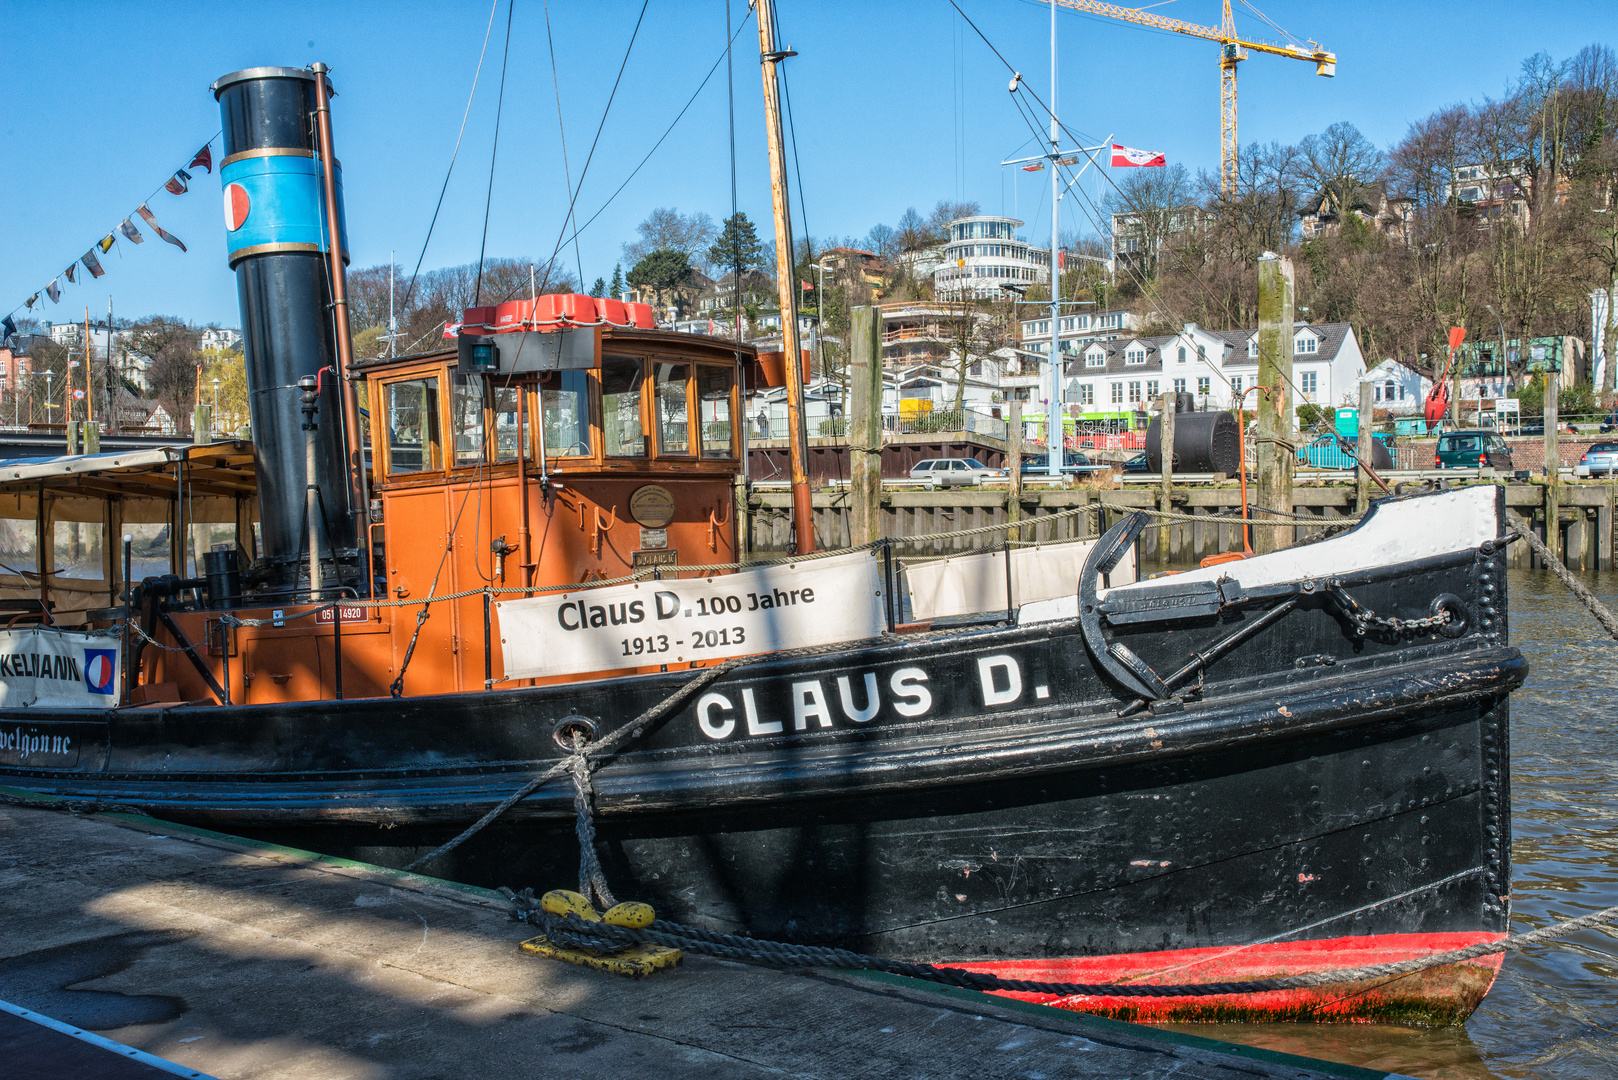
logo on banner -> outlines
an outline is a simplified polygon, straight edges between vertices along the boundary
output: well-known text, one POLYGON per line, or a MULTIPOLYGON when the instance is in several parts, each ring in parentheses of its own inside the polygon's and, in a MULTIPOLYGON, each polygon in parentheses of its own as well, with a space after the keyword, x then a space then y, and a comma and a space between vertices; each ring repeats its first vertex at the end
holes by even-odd
POLYGON ((84 678, 88 690, 92 693, 111 696, 115 693, 116 651, 108 649, 93 649, 85 648, 84 653, 84 678))

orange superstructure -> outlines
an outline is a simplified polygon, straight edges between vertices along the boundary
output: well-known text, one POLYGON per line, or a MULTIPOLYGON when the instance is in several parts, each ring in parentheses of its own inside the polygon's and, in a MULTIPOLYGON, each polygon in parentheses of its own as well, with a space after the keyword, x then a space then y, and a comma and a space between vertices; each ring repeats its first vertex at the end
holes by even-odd
MULTIPOLYGON (((239 620, 263 625, 228 626, 208 611, 174 612, 171 618, 232 702, 253 704, 336 698, 340 655, 342 697, 386 696, 403 670, 402 694, 475 691, 506 683, 495 602, 539 589, 658 573, 676 566, 730 564, 738 559, 734 486, 739 467, 737 345, 728 341, 626 325, 599 325, 571 331, 594 336, 591 367, 470 374, 455 351, 363 363, 372 493, 369 515, 377 595, 388 607, 358 598, 339 626, 330 610, 313 618, 310 603, 233 611, 239 620)), ((139 683, 158 687, 153 700, 192 700, 220 696, 185 653, 146 649, 139 683)), ((564 311, 562 304, 541 304, 541 311, 564 311)))

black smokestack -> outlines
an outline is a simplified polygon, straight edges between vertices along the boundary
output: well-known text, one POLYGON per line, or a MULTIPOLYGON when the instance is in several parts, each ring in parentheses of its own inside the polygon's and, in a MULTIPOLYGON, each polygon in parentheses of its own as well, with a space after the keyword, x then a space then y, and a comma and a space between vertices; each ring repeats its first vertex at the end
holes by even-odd
MULTIPOLYGON (((348 580, 358 565, 335 364, 335 332, 327 255, 328 236, 315 122, 315 74, 303 69, 261 66, 221 77, 212 88, 222 110, 224 156, 221 165, 230 264, 237 274, 259 495, 263 553, 278 584, 294 584, 307 557, 305 448, 298 379, 327 369, 322 376, 315 481, 319 485, 322 526, 316 533, 322 559, 339 563, 338 577, 348 580)), ((338 230, 347 263, 340 169, 337 173, 338 230)))

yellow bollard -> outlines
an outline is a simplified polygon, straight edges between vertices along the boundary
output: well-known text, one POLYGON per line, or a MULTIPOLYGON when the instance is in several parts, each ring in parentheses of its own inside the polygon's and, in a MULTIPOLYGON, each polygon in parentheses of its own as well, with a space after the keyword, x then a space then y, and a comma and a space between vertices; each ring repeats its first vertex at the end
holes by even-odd
MULTIPOLYGON (((633 978, 643 978, 660 969, 671 967, 683 958, 682 950, 649 944, 634 944, 615 952, 602 954, 561 946, 540 935, 523 942, 520 947, 524 951, 581 966, 633 978)), ((611 925, 634 929, 645 928, 655 922, 655 912, 650 905, 638 902, 621 902, 603 914, 597 913, 584 896, 569 890, 552 890, 542 896, 540 906, 545 913, 556 916, 572 916, 588 922, 605 922, 611 925)))

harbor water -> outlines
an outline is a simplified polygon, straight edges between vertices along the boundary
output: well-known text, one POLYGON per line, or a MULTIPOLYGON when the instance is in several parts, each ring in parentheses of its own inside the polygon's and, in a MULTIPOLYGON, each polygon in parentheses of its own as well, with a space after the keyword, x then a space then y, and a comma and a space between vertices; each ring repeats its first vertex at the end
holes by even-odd
MULTIPOLYGON (((1618 659, 1618 644, 1607 638, 1582 605, 1546 570, 1512 570, 1509 581, 1512 641, 1531 662, 1531 675, 1512 703, 1513 932, 1519 933, 1618 904, 1618 659)), ((1200 1025, 1183 1027, 1186 1032, 1437 1080, 1530 1077, 1540 1080, 1607 1080, 1618 1073, 1618 938, 1600 930, 1585 930, 1557 944, 1509 955, 1491 993, 1464 1027, 1423 1031, 1382 1025, 1200 1025)), ((1618 573, 1600 573, 1585 580, 1605 602, 1618 607, 1618 573)))

